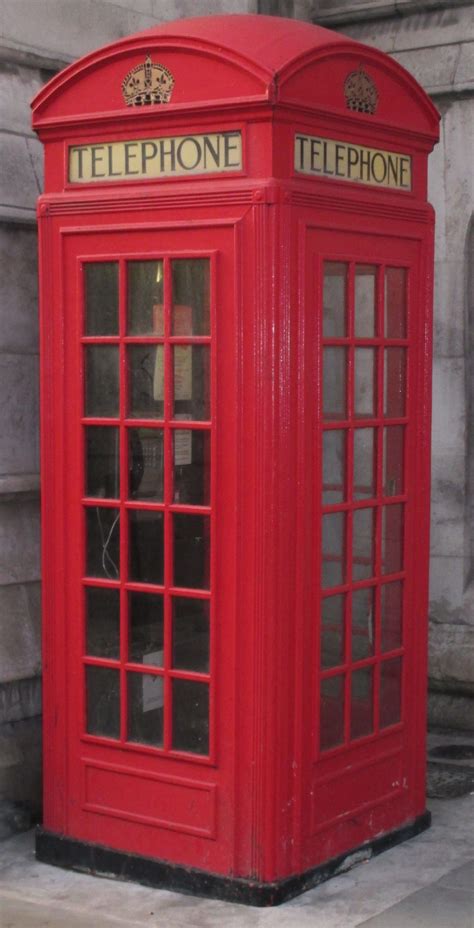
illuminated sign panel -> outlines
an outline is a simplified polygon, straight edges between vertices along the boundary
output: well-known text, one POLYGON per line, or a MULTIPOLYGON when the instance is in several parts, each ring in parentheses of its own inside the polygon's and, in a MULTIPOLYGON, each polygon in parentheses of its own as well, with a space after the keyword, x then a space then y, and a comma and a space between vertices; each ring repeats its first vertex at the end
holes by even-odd
POLYGON ((74 146, 69 147, 68 170, 69 183, 109 182, 107 181, 154 179, 192 174, 206 174, 242 171, 242 139, 240 131, 231 131, 185 136, 117 141, 74 146))
POLYGON ((399 190, 411 190, 412 182, 411 157, 406 154, 370 148, 342 141, 299 134, 295 134, 294 167, 296 172, 311 175, 321 176, 399 190))

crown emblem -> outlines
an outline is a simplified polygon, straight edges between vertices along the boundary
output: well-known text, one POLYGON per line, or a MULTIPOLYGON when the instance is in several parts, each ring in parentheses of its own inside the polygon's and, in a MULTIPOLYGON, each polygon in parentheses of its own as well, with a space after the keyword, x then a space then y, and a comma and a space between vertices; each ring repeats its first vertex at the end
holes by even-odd
POLYGON ((347 77, 344 84, 344 91, 347 108, 353 111, 363 113, 374 114, 376 110, 378 102, 378 92, 375 83, 364 70, 360 66, 359 70, 351 72, 347 77))
POLYGON ((153 104, 169 103, 174 85, 174 79, 170 71, 160 64, 152 62, 148 54, 144 64, 136 65, 126 76, 122 84, 122 89, 125 102, 128 106, 141 106, 153 104))

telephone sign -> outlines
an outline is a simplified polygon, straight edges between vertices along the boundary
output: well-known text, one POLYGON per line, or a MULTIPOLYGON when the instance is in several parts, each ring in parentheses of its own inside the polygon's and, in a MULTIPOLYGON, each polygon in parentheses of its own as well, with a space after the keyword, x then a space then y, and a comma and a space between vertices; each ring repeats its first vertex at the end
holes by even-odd
POLYGON ((170 22, 93 52, 55 76, 35 97, 33 124, 45 146, 45 194, 39 199, 41 323, 45 793, 44 822, 37 835, 37 857, 56 864, 255 905, 275 905, 336 872, 351 854, 374 852, 428 827, 424 780, 429 488, 431 290, 433 259, 433 213, 426 199, 427 157, 438 137, 438 115, 425 93, 396 62, 375 49, 301 21, 231 14, 170 22))

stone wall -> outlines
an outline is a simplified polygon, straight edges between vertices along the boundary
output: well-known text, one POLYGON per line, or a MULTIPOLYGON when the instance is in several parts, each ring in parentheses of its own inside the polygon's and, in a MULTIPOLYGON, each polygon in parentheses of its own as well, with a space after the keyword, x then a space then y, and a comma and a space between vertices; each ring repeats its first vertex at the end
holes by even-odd
POLYGON ((436 282, 434 401, 431 680, 431 712, 436 722, 464 725, 473 688, 473 554, 474 462, 472 430, 474 394, 468 368, 474 348, 474 337, 468 337, 468 318, 474 324, 474 309, 467 306, 466 252, 473 247, 474 233, 469 233, 472 204, 472 164, 473 91, 473 3, 433 0, 334 0, 214 0, 0 0, 0 142, 2 146, 2 170, 0 174, 0 495, 0 836, 20 821, 23 808, 38 809, 40 800, 40 664, 38 442, 38 364, 35 200, 42 187, 42 150, 30 127, 29 102, 41 85, 61 67, 92 49, 165 20, 206 13, 255 12, 294 16, 337 28, 394 55, 433 96, 443 115, 442 142, 431 160, 431 199, 438 212, 436 282))

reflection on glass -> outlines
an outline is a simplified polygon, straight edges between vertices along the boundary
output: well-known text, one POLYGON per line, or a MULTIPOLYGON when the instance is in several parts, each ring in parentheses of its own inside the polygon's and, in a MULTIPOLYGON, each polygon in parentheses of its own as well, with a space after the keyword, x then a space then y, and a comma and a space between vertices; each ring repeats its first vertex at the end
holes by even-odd
POLYGON ((339 262, 324 262, 323 310, 323 334, 324 338, 335 337, 345 337, 347 333, 346 324, 346 293, 347 265, 339 262))
POLYGON ((374 592, 372 588, 366 588, 352 592, 352 660, 355 661, 364 659, 374 653, 374 592))
POLYGON ((130 579, 138 582, 156 584, 163 584, 163 512, 140 510, 129 510, 130 579))
POLYGON ((115 427, 99 427, 91 426, 86 429, 86 496, 117 499, 120 495, 119 442, 119 429, 115 427))
POLYGON ((173 700, 172 723, 172 746, 174 750, 190 752, 201 755, 209 754, 209 689, 207 684, 188 680, 175 679, 172 683, 173 700))
POLYGON ((389 574, 398 572, 403 569, 403 510, 404 508, 402 504, 393 504, 395 505, 383 507, 382 528, 382 573, 389 574))
POLYGON ((327 505, 343 502, 346 498, 345 485, 345 458, 346 436, 345 430, 332 430, 323 431, 323 485, 322 502, 327 505))
POLYGON ((354 412, 356 417, 363 418, 374 416, 376 411, 376 382, 375 349, 371 348, 356 348, 354 354, 354 364, 355 368, 354 379, 354 388, 355 392, 354 399, 354 412))
POLYGON ((162 345, 135 345, 128 347, 127 355, 129 386, 129 415, 134 418, 163 418, 164 412, 164 358, 162 345))
POLYGON ((355 286, 354 302, 355 320, 355 337, 360 338, 364 337, 371 338, 375 336, 375 313, 376 291, 376 267, 372 266, 356 265, 354 286, 355 286))
POLYGON ((134 592, 129 592, 129 661, 163 667, 164 627, 163 597, 157 594, 134 592))
POLYGON ((375 513, 372 508, 355 510, 353 514, 353 580, 358 580, 367 579, 373 576, 374 562, 375 513))
POLYGON ((384 415, 393 418, 405 416, 406 378, 406 349, 393 347, 385 349, 384 382, 384 415))
POLYGON ((406 338, 406 318, 407 284, 406 269, 402 268, 388 267, 385 273, 385 334, 387 338, 406 338))
POLYGON ((401 647, 402 643, 402 620, 403 598, 403 585, 401 581, 397 581, 388 584, 384 584, 381 589, 381 650, 385 652, 401 647))
POLYGON ((85 348, 85 415, 93 417, 117 417, 119 413, 119 351, 118 346, 102 345, 90 345, 85 348))
POLYGON ((163 302, 163 261, 130 261, 127 266, 128 276, 128 334, 164 336, 163 302))
POLYGON ((352 672, 351 689, 351 739, 359 738, 369 734, 373 731, 373 667, 366 667, 352 672))
POLYGON ((118 296, 118 262, 98 262, 96 263, 87 263, 84 267, 85 301, 85 334, 89 336, 104 335, 118 335, 119 331, 118 296))
POLYGON ((201 672, 209 672, 209 609, 210 605, 208 600, 177 597, 173 599, 173 668, 201 672))
POLYGON ((103 667, 87 666, 85 670, 86 674, 86 729, 89 734, 114 738, 120 738, 120 674, 118 670, 103 667))
POLYGON ((128 682, 128 741, 161 747, 163 743, 163 717, 164 695, 164 681, 162 676, 143 673, 135 673, 129 672, 127 676, 128 682))
POLYGON ((174 418, 185 417, 195 420, 210 420, 210 360, 209 345, 175 345, 173 349, 174 393, 174 418))
POLYGON ((208 517, 199 515, 179 514, 175 513, 173 517, 174 535, 174 585, 178 587, 200 589, 209 589, 210 580, 209 573, 210 521, 208 517))
POLYGON ((323 414, 326 419, 342 419, 346 417, 346 349, 341 347, 325 347, 323 351, 323 414))
POLYGON ((174 485, 174 502, 196 505, 209 505, 210 499, 210 432, 202 430, 176 429, 173 434, 174 485))
POLYGON ((383 661, 380 670, 380 716, 379 720, 380 728, 384 728, 397 723, 401 720, 401 684, 402 662, 401 657, 393 660, 383 661))
POLYGON ((172 335, 179 336, 193 335, 204 336, 210 334, 210 284, 209 259, 194 258, 192 259, 176 259, 172 261, 172 288, 173 296, 172 319, 172 335))
POLYGON ((345 577, 345 513, 332 513, 323 515, 322 522, 322 585, 324 589, 344 583, 345 577))
POLYGON ((384 444, 383 491, 385 496, 394 496, 403 493, 404 459, 404 426, 392 426, 384 429, 384 444))
POLYGON ((342 594, 323 598, 322 603, 321 632, 321 668, 326 669, 342 664, 344 659, 344 630, 345 624, 344 620, 345 598, 342 594))
POLYGON ((354 480, 353 491, 354 499, 358 500, 375 496, 375 453, 374 440, 375 430, 371 428, 365 428, 354 430, 354 480))
POLYGON ((86 601, 86 655, 118 660, 120 656, 120 595, 119 590, 96 587, 90 587, 85 589, 86 601))
POLYGON ((163 433, 162 429, 138 428, 133 428, 128 431, 129 451, 129 497, 134 499, 163 502, 163 433))
POLYGON ((90 507, 85 510, 86 518, 86 574, 91 577, 100 577, 115 580, 119 578, 120 564, 120 537, 119 510, 105 507, 90 507))
POLYGON ((344 739, 344 676, 339 675, 321 680, 320 713, 320 750, 324 751, 343 743, 344 739))

